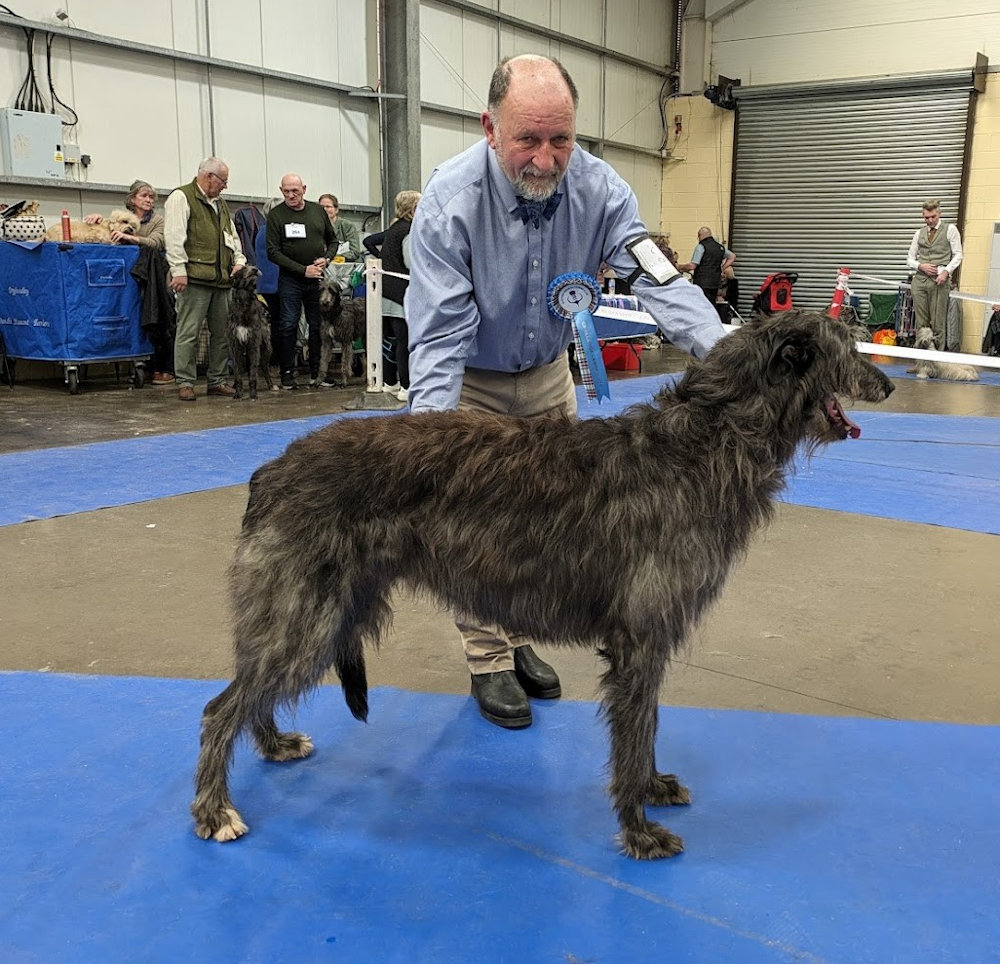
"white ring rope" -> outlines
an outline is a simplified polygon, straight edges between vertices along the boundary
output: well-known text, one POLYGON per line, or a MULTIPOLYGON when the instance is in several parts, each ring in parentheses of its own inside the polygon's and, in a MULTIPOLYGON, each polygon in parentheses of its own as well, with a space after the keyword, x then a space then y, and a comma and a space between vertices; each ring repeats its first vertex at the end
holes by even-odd
MULTIPOLYGON (((965 294, 957 290, 950 290, 949 298, 974 302, 990 305, 1000 304, 1000 296, 994 297, 965 294)), ((912 288, 911 284, 904 282, 894 282, 874 276, 852 272, 849 278, 872 281, 894 289, 903 288, 912 288)))

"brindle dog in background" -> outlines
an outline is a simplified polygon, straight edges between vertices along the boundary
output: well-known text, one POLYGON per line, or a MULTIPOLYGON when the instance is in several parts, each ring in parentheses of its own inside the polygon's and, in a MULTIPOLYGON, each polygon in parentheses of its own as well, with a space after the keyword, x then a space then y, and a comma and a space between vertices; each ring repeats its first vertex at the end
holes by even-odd
POLYGON ((328 372, 337 344, 341 351, 341 387, 347 387, 353 364, 353 342, 366 335, 366 300, 362 298, 344 298, 334 282, 323 281, 320 291, 321 337, 321 352, 319 372, 322 387, 334 387, 335 383, 328 372))
POLYGON ((887 377, 859 355, 847 325, 820 315, 788 311, 743 326, 717 344, 703 362, 693 361, 674 387, 663 388, 652 400, 609 419, 523 418, 452 412, 340 421, 296 441, 255 473, 229 580, 235 627, 235 675, 231 684, 205 707, 193 810, 197 835, 226 842, 248 831, 229 796, 227 770, 237 736, 248 729, 263 757, 279 762, 307 756, 314 748, 309 736, 277 729, 275 708, 295 702, 335 666, 350 712, 363 721, 368 713, 364 644, 384 637, 391 620, 390 595, 397 584, 427 591, 447 608, 544 642, 596 648, 606 663, 600 693, 611 739, 611 794, 624 851, 635 858, 669 857, 684 849, 681 839, 646 816, 645 805, 689 804, 689 792, 673 774, 657 772, 654 759, 658 694, 668 658, 682 645, 758 529, 769 518, 795 451, 861 434, 839 405, 838 394, 878 403, 894 389, 887 377))

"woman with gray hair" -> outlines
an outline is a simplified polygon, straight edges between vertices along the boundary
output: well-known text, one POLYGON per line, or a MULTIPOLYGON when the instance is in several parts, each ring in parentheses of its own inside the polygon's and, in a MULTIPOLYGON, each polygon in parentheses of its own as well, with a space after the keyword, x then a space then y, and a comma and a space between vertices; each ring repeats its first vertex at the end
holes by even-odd
MULTIPOLYGON (((165 249, 164 234, 164 218, 154 210, 157 197, 156 190, 147 182, 137 179, 130 185, 125 200, 125 207, 139 218, 140 224, 139 230, 135 235, 125 234, 118 231, 111 231, 111 240, 117 243, 135 244, 161 251, 165 249)), ((90 224, 101 224, 105 218, 99 214, 90 214, 83 219, 90 224)))

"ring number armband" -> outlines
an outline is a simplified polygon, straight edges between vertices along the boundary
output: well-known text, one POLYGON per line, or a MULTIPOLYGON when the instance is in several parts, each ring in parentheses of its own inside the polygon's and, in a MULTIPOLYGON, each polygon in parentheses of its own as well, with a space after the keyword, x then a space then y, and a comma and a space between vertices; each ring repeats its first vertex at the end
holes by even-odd
POLYGON ((659 285, 666 285, 671 283, 681 276, 679 272, 650 237, 646 235, 626 243, 626 247, 638 266, 627 279, 631 286, 643 273, 659 285))

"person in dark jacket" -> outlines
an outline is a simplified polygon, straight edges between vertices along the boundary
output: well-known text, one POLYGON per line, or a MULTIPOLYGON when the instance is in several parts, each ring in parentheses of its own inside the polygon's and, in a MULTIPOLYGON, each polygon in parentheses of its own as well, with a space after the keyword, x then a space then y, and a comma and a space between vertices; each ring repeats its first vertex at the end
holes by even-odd
POLYGON ((305 199, 306 186, 298 174, 289 172, 282 177, 280 187, 285 202, 271 209, 266 218, 266 252, 269 259, 279 267, 278 290, 280 317, 278 342, 275 347, 280 363, 282 389, 296 389, 294 362, 300 312, 304 311, 308 326, 308 359, 311 387, 317 387, 320 381, 321 319, 319 305, 320 281, 327 266, 335 255, 337 244, 332 224, 320 204, 305 199))
MULTIPOLYGON (((383 335, 387 342, 391 342, 391 357, 387 359, 384 391, 395 391, 399 401, 407 401, 409 384, 408 349, 408 329, 405 318, 404 299, 408 281, 386 273, 382 280, 383 335)), ((414 214, 421 195, 418 191, 406 190, 395 195, 395 219, 383 233, 365 238, 364 244, 369 253, 381 258, 383 270, 397 274, 409 274, 409 234, 414 214)))
POLYGON ((698 243, 695 248, 690 262, 677 266, 681 272, 692 272, 692 282, 701 289, 710 302, 715 305, 723 274, 735 262, 735 254, 713 238, 711 228, 701 227, 698 232, 698 243))

